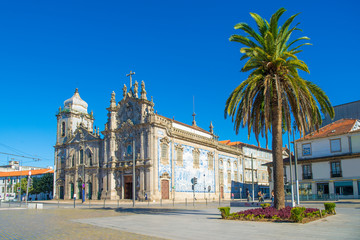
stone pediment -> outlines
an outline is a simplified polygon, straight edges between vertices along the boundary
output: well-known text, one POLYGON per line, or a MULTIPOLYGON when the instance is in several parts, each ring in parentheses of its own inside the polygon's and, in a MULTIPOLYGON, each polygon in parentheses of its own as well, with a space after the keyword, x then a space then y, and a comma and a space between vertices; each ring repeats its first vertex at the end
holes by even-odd
POLYGON ((73 135, 69 140, 67 143, 74 143, 78 142, 87 141, 95 140, 99 139, 99 137, 94 135, 86 129, 82 127, 78 127, 75 131, 73 135))

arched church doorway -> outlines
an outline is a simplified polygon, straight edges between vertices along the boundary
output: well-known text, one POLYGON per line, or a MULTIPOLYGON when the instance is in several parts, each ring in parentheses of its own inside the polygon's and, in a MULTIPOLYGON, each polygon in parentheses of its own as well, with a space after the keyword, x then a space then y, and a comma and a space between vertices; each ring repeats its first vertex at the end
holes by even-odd
POLYGON ((131 175, 129 176, 124 176, 124 198, 127 199, 132 199, 133 195, 132 194, 132 188, 133 186, 132 177, 131 175))
POLYGON ((74 184, 72 183, 70 183, 70 199, 73 199, 74 195, 74 184))
POLYGON ((59 189, 59 197, 60 199, 64 199, 64 186, 60 186, 59 189))
POLYGON ((162 199, 169 199, 169 181, 167 180, 162 180, 161 183, 161 191, 162 199))
POLYGON ((90 182, 88 182, 88 199, 92 199, 92 183, 90 182))

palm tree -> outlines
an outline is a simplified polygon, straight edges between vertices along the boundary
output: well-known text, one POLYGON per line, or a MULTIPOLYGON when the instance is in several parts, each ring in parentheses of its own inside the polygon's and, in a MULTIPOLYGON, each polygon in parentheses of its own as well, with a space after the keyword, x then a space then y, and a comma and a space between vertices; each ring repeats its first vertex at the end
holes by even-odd
POLYGON ((278 26, 279 17, 287 10, 281 8, 272 15, 269 22, 255 13, 249 13, 257 24, 258 32, 245 23, 236 24, 234 28, 244 31, 246 36, 232 35, 229 40, 246 45, 239 50, 243 55, 240 60, 248 59, 240 71, 245 72, 250 72, 247 78, 234 90, 226 101, 225 112, 225 118, 231 115, 237 135, 240 127, 248 127, 248 138, 252 129, 258 142, 259 134, 267 138, 269 130, 272 134, 272 146, 274 173, 274 190, 275 200, 274 204, 277 209, 285 207, 283 172, 282 145, 282 130, 291 131, 291 121, 294 120, 301 135, 308 131, 318 129, 322 121, 321 113, 327 113, 333 118, 334 111, 328 97, 319 87, 299 76, 298 69, 309 73, 308 66, 302 61, 297 58, 296 54, 301 52, 300 47, 311 44, 305 43, 298 45, 300 40, 309 40, 309 37, 301 37, 289 42, 292 33, 298 29, 297 25, 290 27, 297 14, 292 16, 284 22, 283 26, 278 26))

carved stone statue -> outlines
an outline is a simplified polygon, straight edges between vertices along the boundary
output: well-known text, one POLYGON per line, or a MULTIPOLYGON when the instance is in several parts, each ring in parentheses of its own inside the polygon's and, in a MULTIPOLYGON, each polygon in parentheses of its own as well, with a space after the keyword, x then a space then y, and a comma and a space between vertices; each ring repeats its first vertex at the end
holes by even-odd
POLYGON ((127 89, 126 85, 124 83, 124 86, 122 90, 123 90, 123 97, 125 98, 126 97, 127 89))
POLYGON ((135 81, 134 88, 134 94, 135 98, 138 98, 138 83, 139 82, 135 81))
POLYGON ((145 85, 144 81, 142 81, 141 86, 141 99, 143 99, 147 100, 146 94, 145 85))

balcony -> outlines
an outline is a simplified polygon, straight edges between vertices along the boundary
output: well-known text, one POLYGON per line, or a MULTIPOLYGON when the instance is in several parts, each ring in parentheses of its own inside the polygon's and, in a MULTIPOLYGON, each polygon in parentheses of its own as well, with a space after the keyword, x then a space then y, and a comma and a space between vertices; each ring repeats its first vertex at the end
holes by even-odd
POLYGON ((313 179, 312 174, 313 173, 303 173, 303 177, 302 175, 303 179, 313 179))
POLYGON ((331 171, 331 177, 333 178, 338 177, 342 177, 342 171, 331 171))

